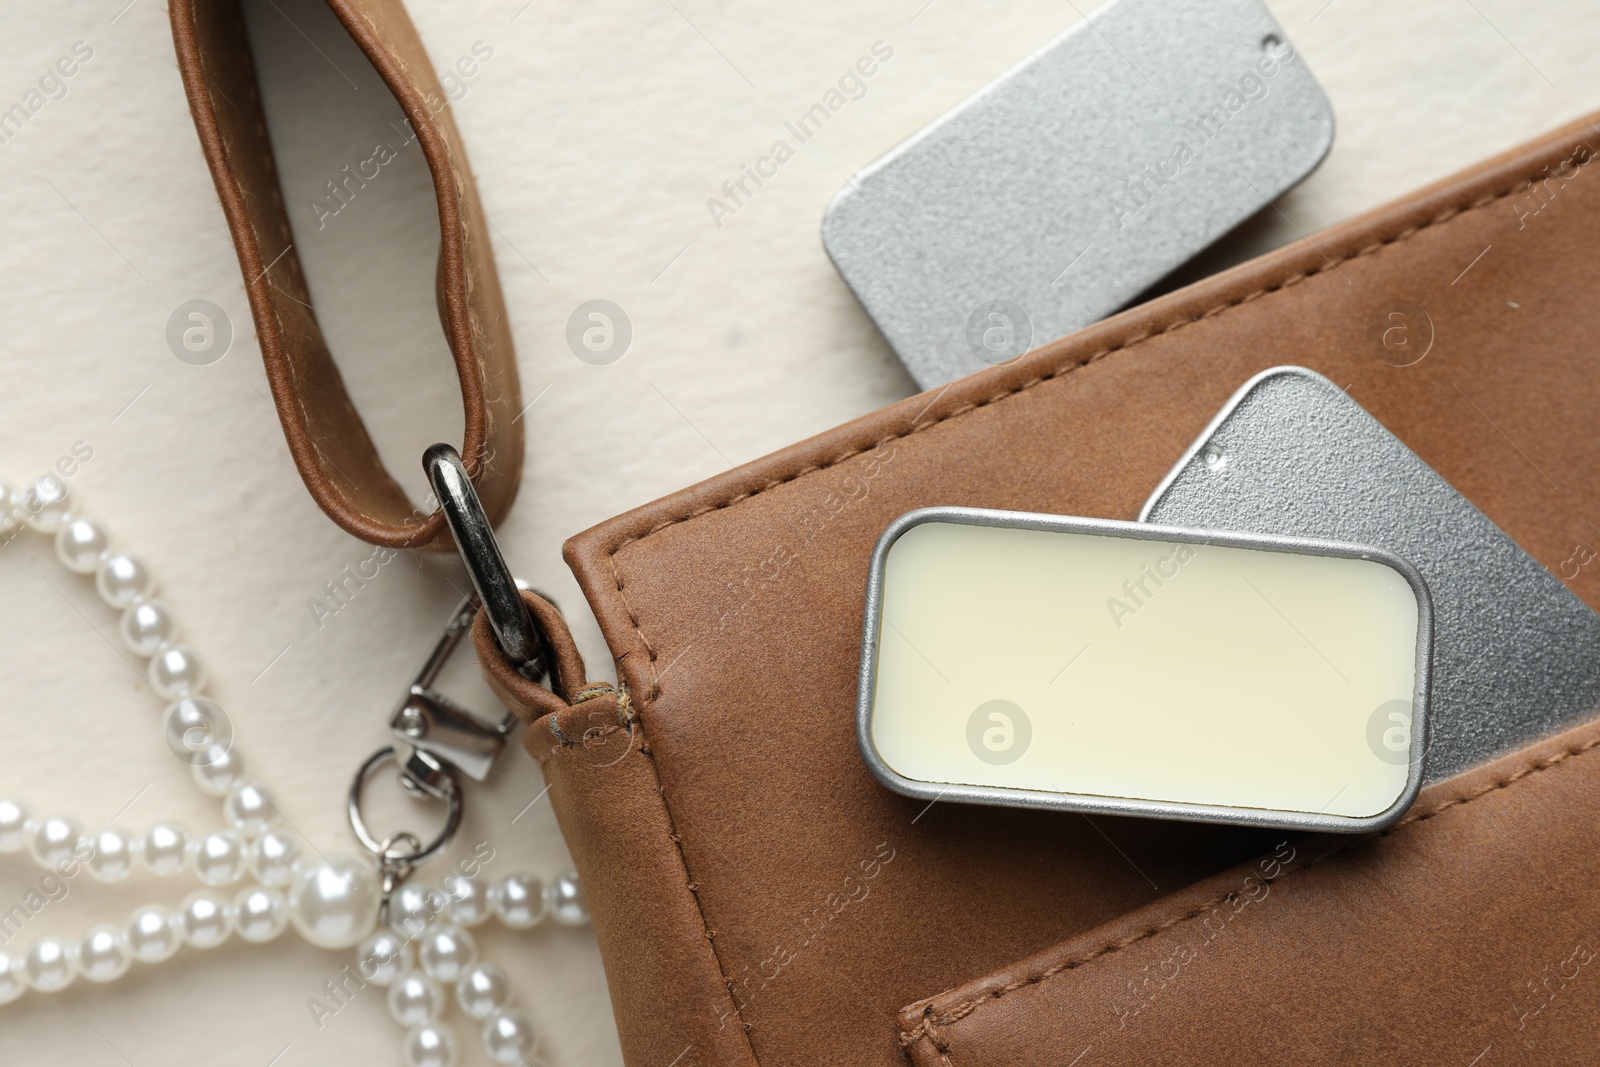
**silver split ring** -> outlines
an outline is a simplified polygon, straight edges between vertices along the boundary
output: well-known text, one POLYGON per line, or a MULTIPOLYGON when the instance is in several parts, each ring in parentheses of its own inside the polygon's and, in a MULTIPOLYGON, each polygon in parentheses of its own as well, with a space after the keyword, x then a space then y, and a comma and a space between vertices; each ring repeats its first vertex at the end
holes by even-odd
POLYGON ((365 784, 385 762, 396 761, 396 748, 387 745, 373 754, 358 771, 352 783, 348 799, 347 815, 351 828, 361 845, 379 860, 380 866, 394 864, 398 861, 413 867, 437 854, 447 846, 458 830, 462 819, 462 793, 458 777, 450 765, 443 765, 444 780, 449 783, 446 799, 448 806, 445 824, 433 841, 423 847, 419 838, 409 833, 395 834, 381 840, 375 837, 367 827, 361 812, 361 799, 365 784), (396 843, 402 840, 417 843, 416 852, 397 856, 393 851, 396 843))

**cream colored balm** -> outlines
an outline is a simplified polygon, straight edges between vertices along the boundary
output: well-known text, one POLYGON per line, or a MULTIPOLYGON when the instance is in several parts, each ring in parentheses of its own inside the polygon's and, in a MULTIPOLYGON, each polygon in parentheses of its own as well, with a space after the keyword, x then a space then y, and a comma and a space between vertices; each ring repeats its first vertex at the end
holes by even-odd
POLYGON ((918 797, 1308 829, 1366 831, 1390 824, 1408 808, 1421 782, 1426 730, 1429 604, 1423 581, 1407 563, 1381 550, 1334 543, 961 508, 936 508, 904 515, 882 537, 873 559, 864 636, 858 732, 864 755, 881 782, 918 797))

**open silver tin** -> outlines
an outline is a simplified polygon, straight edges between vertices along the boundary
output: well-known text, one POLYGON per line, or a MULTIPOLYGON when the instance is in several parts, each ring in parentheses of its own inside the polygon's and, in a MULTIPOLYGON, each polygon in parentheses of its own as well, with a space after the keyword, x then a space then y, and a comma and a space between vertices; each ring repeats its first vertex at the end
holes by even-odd
POLYGON ((1353 833, 1378 831, 1395 823, 1412 804, 1422 784, 1428 737, 1428 711, 1433 621, 1431 599, 1421 575, 1405 559, 1375 548, 1329 541, 1161 526, 1132 522, 959 507, 930 507, 909 512, 895 520, 879 538, 871 559, 866 594, 857 705, 857 739, 865 762, 878 781, 897 793, 929 801, 948 800, 980 804, 1313 831, 1353 833), (1015 788, 910 779, 890 767, 875 747, 872 730, 883 621, 886 564, 892 547, 909 531, 929 522, 1107 536, 1130 539, 1364 560, 1383 564, 1402 576, 1416 597, 1417 625, 1413 703, 1407 775, 1403 789, 1387 810, 1365 817, 1015 788))

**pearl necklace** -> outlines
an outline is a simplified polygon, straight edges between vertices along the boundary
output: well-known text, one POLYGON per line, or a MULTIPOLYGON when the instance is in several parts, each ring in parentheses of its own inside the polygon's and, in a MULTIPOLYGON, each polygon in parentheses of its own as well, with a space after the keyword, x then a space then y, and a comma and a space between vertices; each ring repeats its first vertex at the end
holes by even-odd
POLYGON ((355 971, 360 980, 387 988, 391 1016, 407 1030, 401 1052, 408 1067, 453 1067, 459 1056, 459 1042, 444 1016, 449 986, 464 1014, 481 1022, 484 1048, 495 1063, 537 1066, 539 1037, 530 1019, 513 1005, 509 978, 501 968, 480 957, 471 929, 494 917, 511 929, 529 929, 548 917, 560 925, 581 926, 590 918, 578 876, 569 872, 547 881, 516 873, 489 884, 474 874, 480 863, 465 861, 434 889, 403 883, 411 868, 404 857, 421 849, 415 837, 403 833, 380 843, 381 870, 350 855, 303 857, 300 839, 277 827, 278 811, 265 786, 247 777, 224 712, 203 694, 207 674, 195 651, 177 641, 177 624, 168 606, 154 598, 155 577, 139 556, 114 548, 105 524, 77 512, 63 480, 47 473, 20 494, 0 481, 0 545, 25 528, 53 537, 56 556, 74 574, 92 576, 101 599, 120 614, 120 638, 132 654, 149 660, 147 680, 165 704, 165 738, 203 793, 220 799, 227 828, 196 836, 174 821, 159 822, 137 837, 113 826, 88 835, 68 816, 31 818, 22 801, 0 797, 0 853, 26 853, 41 867, 69 879, 81 869, 101 883, 122 883, 138 866, 161 877, 192 876, 202 884, 175 911, 156 903, 139 906, 123 927, 97 925, 76 939, 41 938, 19 957, 0 951, 0 1005, 14 1001, 28 991, 59 992, 78 978, 104 984, 124 976, 134 962, 153 964, 170 959, 182 947, 211 949, 235 934, 248 943, 270 942, 291 925, 309 942, 323 948, 356 948, 355 971), (230 896, 221 890, 244 880, 245 886, 230 896))

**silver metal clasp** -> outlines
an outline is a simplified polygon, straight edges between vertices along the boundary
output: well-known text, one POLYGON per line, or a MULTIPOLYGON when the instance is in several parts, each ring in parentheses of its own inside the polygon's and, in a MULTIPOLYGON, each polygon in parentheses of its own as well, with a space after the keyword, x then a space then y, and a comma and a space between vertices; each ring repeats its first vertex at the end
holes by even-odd
POLYGON ((487 721, 431 689, 436 678, 474 621, 479 602, 475 595, 462 600, 392 717, 389 725, 398 742, 395 756, 403 786, 414 795, 428 795, 445 801, 458 792, 452 771, 481 782, 486 779, 516 719, 508 710, 496 721, 487 721))
POLYGON ((512 578, 464 465, 453 447, 440 444, 426 450, 424 464, 476 593, 461 601, 389 722, 397 743, 378 750, 359 769, 348 793, 347 816, 357 840, 378 862, 383 881, 382 912, 386 921, 390 897, 420 864, 446 848, 460 826, 463 805, 461 776, 484 782, 502 749, 516 718, 507 710, 497 719, 481 718, 433 690, 435 679, 474 621, 481 603, 499 647, 525 678, 543 683, 549 670, 545 640, 522 597, 522 586, 512 578), (440 800, 447 804, 446 823, 431 842, 424 844, 419 836, 405 831, 379 840, 368 828, 361 810, 364 786, 381 766, 391 760, 397 765, 402 786, 415 798, 440 800))
POLYGON ((387 912, 389 898, 419 864, 444 850, 460 827, 463 803, 461 776, 485 781, 515 719, 508 711, 498 722, 487 722, 430 688, 472 624, 479 604, 475 596, 468 596, 459 604, 389 722, 398 743, 378 749, 358 770, 347 797, 347 817, 358 842, 377 859, 383 880, 383 912, 387 912), (425 845, 415 833, 403 832, 380 839, 369 830, 362 812, 363 789, 380 767, 391 761, 398 767, 398 779, 407 792, 418 798, 443 801, 447 806, 445 823, 434 839, 425 845))
POLYGON ((434 444, 424 452, 423 465, 500 650, 522 675, 536 682, 543 681, 548 667, 545 643, 507 567, 492 528, 458 452, 448 444, 434 444))

